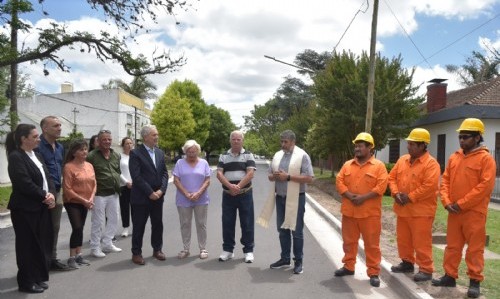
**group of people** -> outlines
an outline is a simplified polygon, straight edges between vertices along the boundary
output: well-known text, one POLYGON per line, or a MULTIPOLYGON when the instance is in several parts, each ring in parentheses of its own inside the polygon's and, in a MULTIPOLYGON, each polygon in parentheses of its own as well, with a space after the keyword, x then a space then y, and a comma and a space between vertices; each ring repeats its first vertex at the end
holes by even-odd
MULTIPOLYGON (((123 251, 112 243, 118 227, 118 210, 120 206, 124 237, 128 236, 131 216, 132 222, 132 263, 145 265, 142 253, 143 238, 148 217, 151 223, 151 243, 154 259, 163 260, 163 205, 169 179, 164 152, 158 148, 158 131, 154 125, 146 125, 141 130, 142 144, 135 148, 132 140, 127 137, 122 140, 123 153, 119 154, 111 148, 112 138, 110 130, 101 130, 97 135, 96 148, 89 152, 89 146, 83 139, 72 142, 64 159, 64 148, 56 141, 61 135, 61 124, 55 116, 47 116, 40 124, 43 134, 39 136, 35 126, 21 123, 6 139, 12 191, 9 207, 16 236, 17 278, 20 292, 39 293, 47 289, 48 269, 75 269, 90 262, 81 255, 84 227, 87 214, 91 210, 91 256, 104 257, 106 253, 123 251), (70 255, 66 266, 57 259, 57 239, 63 202, 71 224, 70 255)), ((383 163, 374 157, 375 141, 369 133, 361 132, 354 140, 354 158, 345 163, 336 177, 336 188, 342 199, 343 267, 333 273, 339 277, 354 274, 359 238, 364 238, 367 272, 371 286, 380 287, 380 270, 381 200, 389 184, 397 220, 397 245, 401 263, 392 267, 393 272, 413 273, 416 263, 420 270, 413 276, 416 282, 431 280, 434 269, 432 255, 432 229, 439 193, 444 207, 449 212, 444 263, 445 276, 431 281, 434 286, 455 286, 463 247, 467 243, 466 261, 470 282, 468 296, 479 297, 484 265, 485 227, 488 202, 495 183, 496 163, 483 145, 484 124, 478 119, 468 118, 458 128, 460 149, 451 156, 439 184, 440 166, 427 150, 430 139, 429 131, 421 128, 413 129, 407 138, 408 154, 401 157, 389 174, 383 163)), ((255 221, 252 182, 257 167, 253 154, 244 149, 244 133, 237 130, 230 134, 230 150, 220 155, 217 167, 217 178, 222 185, 222 227, 223 243, 219 261, 223 262, 234 258, 236 219, 239 215, 245 263, 254 263, 254 222, 268 228, 275 206, 277 227, 281 249, 280 258, 269 266, 273 269, 291 266, 292 252, 294 259, 293 274, 303 273, 303 236, 306 186, 315 178, 310 156, 295 144, 296 138, 294 131, 286 130, 280 134, 281 151, 276 152, 268 168, 268 180, 273 184, 260 216, 255 221)), ((187 140, 183 147, 184 158, 178 160, 172 172, 183 247, 177 256, 180 260, 190 256, 191 227, 194 214, 200 259, 207 259, 207 219, 211 170, 206 160, 199 158, 201 147, 195 140, 187 140)))
POLYGON ((381 284, 379 279, 381 256, 380 246, 381 224, 381 201, 388 184, 394 201, 393 209, 397 217, 396 224, 397 247, 401 263, 390 268, 394 273, 414 273, 416 264, 419 270, 413 277, 414 281, 419 282, 431 280, 433 286, 455 287, 463 250, 466 243, 465 261, 470 282, 467 295, 472 298, 480 297, 480 282, 484 280, 484 250, 486 239, 486 220, 489 201, 495 184, 496 170, 496 163, 486 147, 481 144, 485 130, 483 122, 475 118, 466 118, 457 129, 460 149, 451 155, 439 183, 441 171, 438 163, 429 153, 427 148, 430 143, 430 133, 422 128, 414 128, 406 139, 408 154, 401 156, 388 175, 385 165, 372 155, 375 144, 373 137, 367 133, 360 133, 354 140, 354 158, 345 163, 336 177, 336 187, 343 200, 341 204, 343 249, 345 254, 342 261, 345 266, 335 271, 335 276, 341 277, 354 274, 359 238, 363 238, 366 256, 367 274, 370 278, 370 284, 376 288, 381 284), (438 193, 444 208, 448 211, 447 240, 443 261, 444 275, 437 279, 432 279, 434 268, 432 250, 432 228, 437 207, 437 199, 438 193))

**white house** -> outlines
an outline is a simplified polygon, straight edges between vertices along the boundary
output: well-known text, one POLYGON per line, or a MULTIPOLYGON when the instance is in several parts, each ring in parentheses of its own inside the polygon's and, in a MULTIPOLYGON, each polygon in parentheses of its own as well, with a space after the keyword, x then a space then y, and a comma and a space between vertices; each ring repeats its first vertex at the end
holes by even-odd
MULTIPOLYGON (((486 82, 447 93, 447 84, 441 79, 433 79, 427 89, 427 100, 425 113, 413 126, 427 129, 431 135, 431 142, 428 147, 429 153, 437 159, 443 172, 449 156, 459 148, 458 134, 457 130, 464 119, 471 117, 481 119, 485 126, 484 140, 483 144, 487 146, 497 163, 497 177, 500 177, 500 76, 486 82)), ((377 157, 385 162, 396 162, 400 156, 407 153, 405 140, 392 140, 387 147, 377 153, 377 157)), ((498 178, 495 193, 500 197, 500 186, 498 178)))
MULTIPOLYGON (((36 125, 38 129, 42 118, 48 115, 58 116, 62 123, 62 136, 68 136, 75 129, 83 134, 86 140, 103 129, 111 130, 113 138, 113 147, 117 149, 122 138, 128 136, 139 140, 139 132, 141 127, 150 123, 150 111, 144 101, 120 89, 103 89, 74 92, 71 83, 63 83, 61 87, 61 93, 36 95, 30 98, 18 98, 18 112, 20 119, 20 123, 30 123, 36 125)), ((7 162, 3 138, 0 142, 0 183, 10 182, 7 172, 7 162)))

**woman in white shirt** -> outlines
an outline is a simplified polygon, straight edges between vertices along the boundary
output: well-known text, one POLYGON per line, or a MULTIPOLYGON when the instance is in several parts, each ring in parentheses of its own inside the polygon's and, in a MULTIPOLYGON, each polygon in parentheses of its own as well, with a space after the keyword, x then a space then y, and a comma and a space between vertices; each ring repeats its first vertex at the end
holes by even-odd
POLYGON ((121 146, 123 150, 121 154, 120 165, 121 173, 120 177, 121 183, 120 208, 122 221, 123 230, 121 234, 122 237, 126 237, 129 235, 130 217, 130 191, 132 187, 132 181, 131 176, 129 170, 129 156, 130 152, 134 147, 134 143, 130 137, 124 137, 121 142, 121 146))

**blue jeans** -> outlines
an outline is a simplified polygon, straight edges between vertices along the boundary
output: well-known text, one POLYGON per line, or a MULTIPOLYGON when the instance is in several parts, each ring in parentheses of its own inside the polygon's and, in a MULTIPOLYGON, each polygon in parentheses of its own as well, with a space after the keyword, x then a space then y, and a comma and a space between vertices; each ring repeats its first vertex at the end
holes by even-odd
POLYGON ((299 196, 299 202, 297 214, 297 219, 295 231, 291 231, 290 229, 282 229, 281 226, 283 224, 285 216, 286 198, 281 196, 276 196, 276 211, 277 227, 279 234, 280 243, 281 247, 281 258, 289 260, 290 259, 292 240, 291 241, 293 235, 293 252, 295 259, 302 261, 303 257, 303 247, 304 243, 303 234, 304 223, 305 203, 305 194, 301 193, 299 196))
POLYGON ((239 215, 241 230, 241 239, 240 241, 243 246, 243 253, 253 252, 254 244, 254 216, 253 193, 251 189, 248 192, 234 196, 233 196, 223 191, 222 204, 222 220, 223 242, 223 250, 229 252, 233 252, 235 245, 235 229, 237 213, 239 211, 239 215))

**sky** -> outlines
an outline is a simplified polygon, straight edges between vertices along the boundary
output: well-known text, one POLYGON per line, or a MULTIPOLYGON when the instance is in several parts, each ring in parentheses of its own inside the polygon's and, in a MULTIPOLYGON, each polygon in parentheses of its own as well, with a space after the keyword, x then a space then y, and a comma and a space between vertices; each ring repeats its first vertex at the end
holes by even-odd
MULTIPOLYGON (((143 23, 151 31, 137 36, 138 43, 130 42, 129 46, 133 53, 148 56, 156 49, 168 49, 173 57, 183 55, 188 63, 177 72, 148 76, 158 87, 157 93, 161 95, 173 80, 192 80, 198 85, 207 104, 213 104, 230 112, 234 124, 244 126, 243 116, 249 116, 255 105, 262 105, 271 98, 287 76, 301 77, 295 68, 263 57, 267 55, 292 64, 296 55, 309 48, 317 52, 346 50, 359 54, 363 51, 369 52, 373 1, 349 0, 257 0, 253 1, 233 0, 189 1, 192 5, 188 10, 174 9, 174 16, 161 12, 158 24, 151 22, 143 23)), ((448 78, 448 91, 462 88, 455 76, 446 72, 445 65, 463 65, 474 50, 487 55, 486 48, 493 47, 500 51, 500 0, 410 0, 404 1, 380 0, 377 31, 377 52, 388 58, 402 56, 404 68, 415 69, 413 85, 420 86, 419 95, 425 95, 427 81, 436 78, 448 78)), ((76 50, 63 49, 58 53, 72 69, 69 73, 61 72, 53 65, 47 65, 51 75, 43 76, 43 63, 19 65, 20 71, 29 75, 32 84, 39 93, 58 93, 62 82, 72 82, 75 91, 98 89, 110 80, 118 78, 130 83, 132 79, 117 63, 103 63, 90 54, 83 54, 76 50)), ((98 34, 101 28, 117 33, 116 28, 103 22, 100 14, 90 9, 85 0, 46 0, 43 6, 50 15, 46 16, 37 11, 20 17, 31 22, 34 27, 46 27, 52 21, 64 23, 69 30, 85 30, 98 34)), ((26 46, 36 43, 36 34, 23 34, 19 39, 26 46)), ((39 7, 35 2, 34 9, 39 7)))

